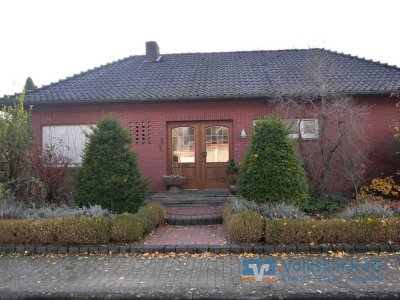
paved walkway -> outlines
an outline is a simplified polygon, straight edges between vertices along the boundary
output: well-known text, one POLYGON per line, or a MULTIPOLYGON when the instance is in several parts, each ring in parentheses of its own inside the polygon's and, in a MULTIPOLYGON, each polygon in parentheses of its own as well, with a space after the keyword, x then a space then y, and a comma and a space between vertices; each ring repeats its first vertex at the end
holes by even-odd
POLYGON ((203 205, 176 205, 174 206, 166 206, 165 208, 167 215, 186 216, 201 216, 218 215, 222 214, 222 206, 220 205, 207 205, 209 206, 203 205))
MULTIPOLYGON (((211 299, 251 299, 272 298, 287 299, 294 298, 301 299, 334 297, 383 297, 392 298, 400 296, 400 255, 380 256, 365 256, 339 257, 313 256, 281 258, 268 256, 269 264, 261 273, 272 275, 268 280, 257 282, 242 280, 243 257, 227 255, 227 256, 193 257, 188 256, 164 257, 152 257, 147 256, 131 257, 118 256, 62 257, 16 257, 8 256, 0 258, 0 299, 16 299, 46 297, 60 297, 67 298, 76 297, 111 298, 140 297, 148 299, 190 299, 194 298, 211 299)), ((249 266, 247 259, 243 265, 249 266)))
POLYGON ((160 227, 152 234, 148 236, 144 243, 150 245, 223 245, 227 243, 225 236, 224 226, 221 224, 216 225, 209 225, 187 226, 179 226, 165 225, 160 227))

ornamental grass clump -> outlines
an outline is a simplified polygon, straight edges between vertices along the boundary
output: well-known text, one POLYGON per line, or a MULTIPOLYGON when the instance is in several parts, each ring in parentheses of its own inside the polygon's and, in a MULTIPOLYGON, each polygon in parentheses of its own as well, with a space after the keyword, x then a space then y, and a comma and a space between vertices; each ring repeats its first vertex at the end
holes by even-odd
POLYGON ((310 217, 306 214, 298 207, 294 204, 282 202, 270 203, 258 203, 254 201, 249 201, 245 199, 241 198, 233 198, 230 204, 231 208, 234 212, 239 212, 247 210, 255 211, 262 215, 263 219, 309 219, 310 217))
POLYGON ((337 215, 337 217, 342 218, 370 217, 376 217, 385 218, 390 217, 394 215, 394 213, 390 206, 385 204, 374 201, 360 201, 355 204, 349 206, 342 212, 337 215))
POLYGON ((293 143, 288 136, 289 132, 280 118, 268 118, 256 122, 250 145, 243 164, 240 171, 238 183, 238 193, 245 198, 259 203, 272 202, 279 202, 294 203, 302 207, 308 202, 308 192, 305 173, 296 154, 293 143))

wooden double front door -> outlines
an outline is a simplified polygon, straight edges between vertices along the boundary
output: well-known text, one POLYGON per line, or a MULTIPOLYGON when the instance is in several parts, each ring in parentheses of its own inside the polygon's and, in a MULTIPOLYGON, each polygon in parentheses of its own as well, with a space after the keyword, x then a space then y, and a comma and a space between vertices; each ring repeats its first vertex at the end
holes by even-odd
POLYGON ((227 188, 228 184, 226 177, 226 168, 227 162, 232 156, 232 123, 228 121, 205 121, 203 122, 174 122, 168 123, 168 168, 169 174, 180 174, 186 176, 186 183, 181 187, 185 189, 212 189, 227 188))

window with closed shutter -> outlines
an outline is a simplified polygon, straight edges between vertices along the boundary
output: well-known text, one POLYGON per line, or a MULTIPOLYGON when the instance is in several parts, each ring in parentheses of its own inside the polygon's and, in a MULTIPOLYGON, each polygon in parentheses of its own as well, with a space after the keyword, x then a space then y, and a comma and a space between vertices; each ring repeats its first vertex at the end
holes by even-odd
POLYGON ((85 132, 90 133, 92 132, 91 125, 56 125, 52 126, 42 126, 42 144, 44 149, 51 147, 57 152, 67 157, 71 160, 73 164, 78 165, 82 163, 82 157, 83 151, 85 147, 86 139, 85 132))

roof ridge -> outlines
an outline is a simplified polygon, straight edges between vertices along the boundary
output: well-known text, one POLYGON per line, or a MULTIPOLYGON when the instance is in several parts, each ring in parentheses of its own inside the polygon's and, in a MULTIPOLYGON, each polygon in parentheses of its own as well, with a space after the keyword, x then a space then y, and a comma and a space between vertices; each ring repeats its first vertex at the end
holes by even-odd
POLYGON ((329 53, 346 57, 357 60, 375 64, 381 66, 391 69, 395 69, 396 71, 400 71, 400 66, 388 64, 389 63, 384 63, 380 61, 377 61, 372 59, 368 59, 364 57, 359 57, 358 55, 348 54, 350 53, 339 52, 334 50, 322 48, 319 48, 329 53))

